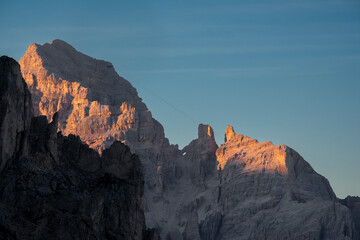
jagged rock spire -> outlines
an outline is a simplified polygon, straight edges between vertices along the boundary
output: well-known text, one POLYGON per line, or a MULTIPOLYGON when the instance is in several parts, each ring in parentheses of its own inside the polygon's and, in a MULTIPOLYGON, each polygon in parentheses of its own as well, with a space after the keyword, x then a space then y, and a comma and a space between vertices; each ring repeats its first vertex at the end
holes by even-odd
POLYGON ((228 125, 227 124, 227 128, 225 132, 225 142, 227 142, 232 137, 236 134, 232 126, 228 125))

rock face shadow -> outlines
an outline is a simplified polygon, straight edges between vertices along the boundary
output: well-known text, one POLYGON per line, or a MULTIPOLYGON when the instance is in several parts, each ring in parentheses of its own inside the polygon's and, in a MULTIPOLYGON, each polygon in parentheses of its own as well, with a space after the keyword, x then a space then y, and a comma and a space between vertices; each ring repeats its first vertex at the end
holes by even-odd
POLYGON ((97 152, 81 142, 79 137, 72 135, 66 137, 57 132, 58 120, 59 115, 55 114, 50 124, 45 116, 33 117, 30 94, 20 72, 20 68, 16 61, 7 57, 0 57, 1 112, 5 114, 0 117, 1 160, 0 205, 0 237, 6 239, 138 239, 160 239, 157 232, 146 228, 144 214, 141 207, 144 187, 144 183, 140 160, 137 156, 131 153, 129 148, 120 142, 115 142, 104 153, 101 157, 97 152))

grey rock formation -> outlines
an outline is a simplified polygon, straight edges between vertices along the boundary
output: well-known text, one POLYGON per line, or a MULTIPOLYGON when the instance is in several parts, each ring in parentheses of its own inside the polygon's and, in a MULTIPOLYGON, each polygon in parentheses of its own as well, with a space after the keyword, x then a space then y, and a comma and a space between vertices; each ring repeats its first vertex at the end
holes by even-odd
POLYGON ((198 217, 196 212, 192 212, 189 216, 185 229, 183 233, 183 239, 186 240, 201 240, 198 223, 198 217))
POLYGON ((207 125, 200 124, 198 128, 198 139, 194 140, 182 150, 185 154, 185 161, 189 161, 191 166, 190 172, 190 176, 192 180, 193 184, 201 186, 205 190, 206 181, 212 177, 216 174, 216 165, 217 161, 216 158, 215 153, 218 147, 215 141, 214 133, 211 127, 207 125))
POLYGON ((29 104, 31 100, 25 82, 21 77, 19 65, 12 59, 5 57, 0 58, 1 103, 2 115, 0 138, 2 141, 0 146, 2 150, 1 161, 5 167, 1 169, 0 194, 0 239, 155 239, 160 239, 155 230, 146 230, 144 214, 141 207, 144 183, 140 161, 136 155, 131 154, 129 148, 120 142, 114 142, 109 149, 105 150, 101 158, 97 152, 81 142, 80 138, 73 135, 66 137, 57 132, 57 125, 58 117, 55 113, 52 123, 48 124, 46 116, 32 117, 32 109, 29 104), (6 126, 13 126, 13 132, 3 131, 6 126))
POLYGON ((220 169, 218 202, 224 215, 219 233, 223 239, 347 239, 353 239, 357 237, 349 209, 342 205, 336 198, 327 180, 315 172, 307 162, 294 150, 284 145, 275 146, 270 142, 260 143, 253 139, 234 132, 232 127, 228 127, 225 138, 226 142, 220 146, 216 153, 220 169), (237 223, 236 229, 233 227, 237 223))
POLYGON ((170 239, 175 239, 172 234, 177 230, 182 233, 182 239, 353 239, 358 237, 351 210, 339 202, 326 179, 315 172, 307 162, 294 150, 284 145, 275 146, 270 142, 260 143, 256 140, 240 134, 236 134, 230 125, 226 131, 225 137, 226 142, 217 148, 212 136, 212 129, 206 125, 199 125, 199 138, 193 141, 183 150, 185 154, 182 160, 177 162, 177 167, 181 170, 182 174, 173 190, 167 190, 161 195, 165 203, 157 202, 158 206, 163 212, 158 214, 158 225, 164 237, 170 239), (214 170, 205 178, 201 178, 201 162, 206 158, 214 170), (217 161, 217 166, 213 165, 213 159, 217 161), (207 137, 204 132, 211 133, 207 137))
POLYGON ((355 229, 358 235, 359 240, 360 238, 360 197, 358 197, 348 196, 348 197, 340 201, 351 210, 351 215, 355 224, 355 229))
MULTIPOLYGON (((103 154, 104 163, 110 167, 103 167, 104 171, 121 179, 131 173, 119 169, 120 165, 131 166, 131 162, 126 161, 119 164, 106 157, 118 155, 114 148, 111 153, 102 150, 117 139, 130 147, 131 151, 139 156, 142 162, 145 177, 144 198, 143 205, 147 225, 158 229, 163 239, 207 239, 211 240, 226 239, 357 239, 357 205, 352 201, 339 201, 325 178, 315 172, 307 162, 294 150, 284 145, 275 146, 270 142, 260 142, 235 132, 230 125, 225 132, 225 143, 218 147, 215 141, 213 131, 210 126, 200 124, 198 131, 198 138, 180 151, 177 146, 171 145, 165 137, 163 127, 154 119, 129 82, 117 75, 110 63, 90 58, 78 52, 64 41, 56 40, 49 44, 40 45, 32 44, 21 61, 22 73, 33 95, 34 108, 37 114, 45 114, 49 120, 54 112, 59 111, 59 129, 68 134, 79 134, 81 140, 103 154)), ((88 168, 96 170, 96 162, 88 168)), ((86 168, 89 162, 81 165, 86 168)))

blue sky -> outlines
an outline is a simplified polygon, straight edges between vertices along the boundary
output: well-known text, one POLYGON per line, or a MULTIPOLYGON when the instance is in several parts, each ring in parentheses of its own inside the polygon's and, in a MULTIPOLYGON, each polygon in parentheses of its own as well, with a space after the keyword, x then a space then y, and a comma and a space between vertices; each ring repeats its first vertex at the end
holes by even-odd
POLYGON ((197 123, 209 123, 214 129, 218 144, 222 144, 227 123, 233 125, 236 131, 262 141, 271 141, 275 144, 285 144, 297 150, 313 167, 316 171, 328 178, 338 197, 349 195, 360 195, 360 92, 360 1, 354 1, 235 1, 105 1, 59 1, 52 3, 48 1, 22 1, 0 0, 0 54, 11 56, 18 60, 23 56, 28 46, 33 42, 42 43, 58 38, 66 41, 85 54, 112 62, 119 74, 127 79, 135 86, 156 119, 164 125, 166 135, 172 143, 177 143, 182 147, 197 137, 197 123))

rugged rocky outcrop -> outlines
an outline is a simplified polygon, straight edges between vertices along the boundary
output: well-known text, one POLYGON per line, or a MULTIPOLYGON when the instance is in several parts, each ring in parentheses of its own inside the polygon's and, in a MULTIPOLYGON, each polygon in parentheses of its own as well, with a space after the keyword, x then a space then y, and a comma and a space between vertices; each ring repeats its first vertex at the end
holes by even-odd
POLYGON ((270 142, 259 142, 246 136, 234 132, 232 127, 228 126, 225 137, 226 142, 220 146, 216 153, 219 164, 219 181, 218 202, 224 215, 219 234, 225 239, 336 239, 352 239, 357 237, 349 209, 342 205, 336 198, 327 180, 315 172, 307 162, 294 150, 284 145, 275 146, 270 142), (236 222, 238 227, 233 228, 236 222))
POLYGON ((155 230, 146 230, 144 214, 141 207, 144 184, 140 161, 136 155, 131 154, 130 149, 120 142, 115 142, 99 156, 97 152, 81 142, 80 138, 73 135, 66 137, 57 132, 59 115, 55 114, 50 125, 45 116, 32 117, 31 97, 25 83, 20 74, 20 68, 16 61, 7 57, 0 57, 0 65, 1 129, 0 134, 2 154, 0 159, 3 167, 0 172, 0 239, 160 239, 155 230))
POLYGON ((216 174, 215 168, 217 161, 215 154, 218 147, 215 141, 213 129, 208 125, 200 124, 198 128, 198 139, 194 140, 182 150, 184 152, 185 160, 190 162, 190 176, 194 185, 202 186, 205 191, 206 181, 212 177, 216 174))
MULTIPOLYGON (((129 82, 117 75, 110 63, 94 59, 80 53, 62 40, 55 40, 49 44, 40 45, 32 44, 20 62, 22 73, 34 97, 33 102, 36 115, 45 114, 49 120, 54 112, 59 111, 58 129, 66 134, 78 134, 81 140, 104 155, 100 158, 112 167, 101 169, 118 178, 129 175, 126 171, 118 170, 120 166, 106 158, 110 155, 115 157, 118 153, 108 153, 104 148, 115 141, 121 141, 130 147, 131 151, 140 156, 145 176, 145 182, 143 206, 147 225, 158 229, 163 239, 207 239, 211 240, 226 239, 357 239, 359 235, 356 229, 357 204, 353 200, 339 201, 325 178, 315 172, 307 162, 294 150, 284 145, 275 146, 270 142, 260 142, 235 132, 230 125, 225 131, 225 143, 218 147, 215 141, 212 128, 208 125, 199 125, 198 138, 180 151, 176 145, 170 145, 164 134, 163 126, 154 119, 129 82)), ((93 169, 97 165, 84 162, 81 166, 93 169)), ((127 167, 129 162, 123 162, 127 167)))
MULTIPOLYGON (((151 202, 165 191, 172 188, 177 177, 181 174, 180 169, 175 165, 181 154, 177 146, 171 145, 165 136, 163 126, 152 118, 151 113, 138 96, 135 88, 126 80, 116 73, 111 63, 89 57, 75 50, 72 46, 61 40, 54 40, 50 44, 46 43, 42 45, 32 44, 28 49, 20 62, 22 74, 32 94, 35 115, 45 115, 50 122, 54 113, 58 111, 58 130, 62 131, 64 135, 74 134, 79 136, 82 141, 100 153, 115 141, 121 141, 131 148, 132 152, 137 154, 142 161, 145 177, 145 214, 152 215, 156 210, 152 208, 151 202)), ((156 222, 149 220, 149 225, 156 226, 156 222)), ((146 219, 154 219, 150 216, 146 219)))
POLYGON ((0 172, 4 169, 9 161, 19 149, 18 149, 21 138, 21 133, 30 127, 32 116, 33 115, 31 97, 30 93, 23 79, 19 68, 15 60, 3 56, 0 60, 0 102, 1 100, 0 109, 0 155, 1 159, 0 164, 0 172), (12 81, 8 81, 7 79, 12 79, 12 81))
POLYGON ((22 74, 33 96, 35 115, 45 115, 50 122, 55 112, 59 112, 59 129, 65 135, 72 134, 80 136, 81 140, 100 153, 115 140, 127 141, 129 145, 141 142, 142 145, 153 144, 161 145, 168 143, 164 136, 164 132, 162 126, 152 118, 151 114, 138 96, 135 88, 126 80, 116 73, 112 64, 108 62, 94 59, 79 52, 62 40, 55 40, 49 44, 40 45, 32 44, 28 49, 25 55, 20 61, 22 74))
POLYGON ((360 238, 360 201, 360 197, 358 197, 348 196, 348 197, 340 201, 351 210, 351 214, 354 222, 355 223, 355 227, 358 234, 359 240, 360 238))

